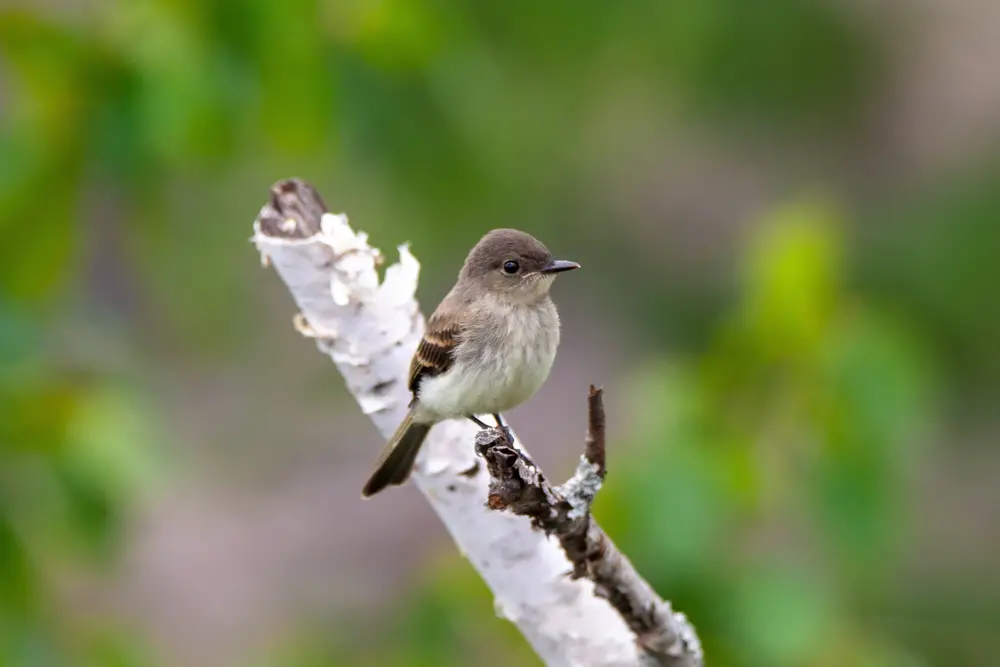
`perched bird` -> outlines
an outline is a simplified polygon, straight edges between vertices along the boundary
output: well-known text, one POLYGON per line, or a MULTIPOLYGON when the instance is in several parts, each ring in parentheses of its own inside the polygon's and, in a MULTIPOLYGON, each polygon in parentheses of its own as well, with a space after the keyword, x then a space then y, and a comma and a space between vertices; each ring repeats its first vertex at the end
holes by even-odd
POLYGON ((375 470, 362 490, 366 498, 391 485, 401 485, 407 480, 420 447, 433 425, 447 419, 468 418, 484 429, 489 427, 475 415, 492 414, 498 427, 508 434, 499 414, 522 403, 535 394, 550 373, 560 338, 558 313, 549 293, 557 273, 579 268, 578 263, 554 259, 548 249, 531 235, 514 229, 496 229, 486 234, 468 254, 455 285, 433 313, 410 365, 408 386, 413 395, 407 415, 380 455, 375 470))

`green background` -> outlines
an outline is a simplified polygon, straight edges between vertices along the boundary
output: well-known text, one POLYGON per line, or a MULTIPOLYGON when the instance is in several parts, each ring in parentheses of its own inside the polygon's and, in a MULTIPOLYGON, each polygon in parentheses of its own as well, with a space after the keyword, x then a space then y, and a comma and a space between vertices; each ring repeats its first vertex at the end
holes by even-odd
POLYGON ((411 487, 363 504, 356 493, 380 444, 328 362, 291 329, 292 301, 246 240, 273 181, 302 176, 390 256, 405 241, 424 265, 419 296, 427 310, 444 294, 466 249, 492 226, 522 227, 585 267, 555 287, 564 315, 563 349, 549 384, 513 423, 554 479, 568 474, 579 451, 587 382, 602 383, 609 395, 609 478, 594 510, 603 526, 653 585, 696 623, 711 667, 986 667, 1000 651, 1000 449, 1000 81, 992 70, 1000 13, 988 3, 852 3, 818 0, 641 0, 631 3, 288 0, 60 0, 4 5, 0 19, 0 667, 489 665, 538 664, 516 629, 495 617, 489 595, 411 487))

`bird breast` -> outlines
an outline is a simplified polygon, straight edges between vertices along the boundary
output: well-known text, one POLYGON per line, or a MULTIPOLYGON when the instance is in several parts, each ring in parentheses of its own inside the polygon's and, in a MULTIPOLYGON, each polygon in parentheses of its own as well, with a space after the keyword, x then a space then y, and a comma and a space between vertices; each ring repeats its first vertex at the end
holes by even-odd
POLYGON ((550 372, 559 342, 559 318, 553 302, 547 298, 531 304, 514 304, 495 301, 478 303, 456 349, 454 364, 445 374, 422 381, 418 399, 423 412, 433 413, 434 420, 463 417, 473 414, 499 413, 513 408, 527 400, 538 391, 550 372))

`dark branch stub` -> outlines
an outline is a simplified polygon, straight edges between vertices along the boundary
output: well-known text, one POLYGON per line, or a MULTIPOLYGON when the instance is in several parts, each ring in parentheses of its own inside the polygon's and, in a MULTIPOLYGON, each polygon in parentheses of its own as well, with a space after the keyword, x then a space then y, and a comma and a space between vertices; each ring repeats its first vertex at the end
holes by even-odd
POLYGON ((606 475, 606 450, 605 427, 605 415, 603 401, 603 390, 590 384, 588 399, 588 431, 585 443, 585 458, 597 467, 599 476, 603 480, 606 475))
POLYGON ((268 202, 261 210, 257 218, 257 226, 261 234, 274 238, 295 239, 303 239, 311 237, 320 231, 320 223, 322 216, 328 210, 319 194, 310 184, 296 178, 276 182, 271 188, 268 202))
POLYGON ((595 522, 591 520, 589 505, 606 474, 605 416, 602 390, 591 385, 588 397, 588 428, 583 459, 575 475, 563 486, 552 488, 544 475, 530 459, 512 445, 498 428, 483 429, 476 436, 476 452, 485 459, 490 478, 488 505, 491 510, 506 510, 530 518, 533 526, 558 539, 573 569, 572 578, 587 578, 594 582, 596 595, 608 600, 636 636, 637 643, 649 657, 665 667, 701 667, 703 663, 701 647, 695 631, 683 614, 673 611, 669 603, 661 599, 595 522))
POLYGON ((478 432, 476 439, 476 452, 485 459, 491 480, 487 505, 494 510, 502 510, 509 509, 516 514, 531 517, 536 527, 543 527, 539 522, 542 518, 535 515, 536 510, 544 511, 548 504, 548 500, 545 496, 547 485, 544 476, 528 457, 511 445, 503 432, 498 428, 491 427, 478 432))

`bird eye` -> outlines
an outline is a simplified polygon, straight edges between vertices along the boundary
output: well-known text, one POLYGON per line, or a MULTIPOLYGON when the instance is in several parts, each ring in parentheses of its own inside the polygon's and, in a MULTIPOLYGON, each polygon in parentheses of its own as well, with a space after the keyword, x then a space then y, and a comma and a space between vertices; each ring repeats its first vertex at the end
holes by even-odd
POLYGON ((508 274, 512 274, 516 273, 519 269, 519 264, 515 261, 509 260, 504 263, 503 267, 503 271, 508 274))

